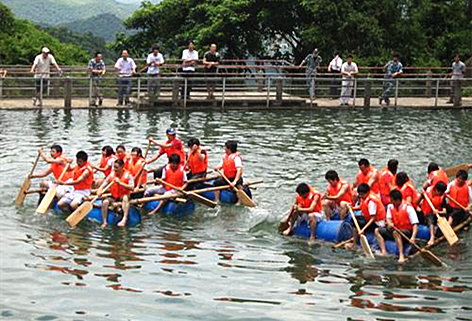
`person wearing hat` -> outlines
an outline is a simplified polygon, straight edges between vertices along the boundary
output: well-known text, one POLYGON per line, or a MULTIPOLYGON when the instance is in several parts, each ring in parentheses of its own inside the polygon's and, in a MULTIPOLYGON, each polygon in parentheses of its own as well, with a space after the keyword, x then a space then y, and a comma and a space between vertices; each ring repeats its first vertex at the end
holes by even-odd
POLYGON ((40 54, 35 57, 33 64, 30 71, 32 73, 34 73, 35 83, 35 97, 33 97, 33 107, 37 104, 42 107, 41 92, 41 88, 42 86, 43 92, 47 91, 49 84, 50 64, 52 64, 60 74, 62 71, 57 63, 54 57, 50 52, 50 51, 47 47, 43 47, 40 54))
MULTIPOLYGON (((184 165, 186 160, 183 141, 177 137, 177 133, 175 128, 168 128, 166 131, 167 141, 164 143, 158 142, 152 139, 151 138, 151 142, 159 146, 160 148, 159 152, 148 160, 146 160, 146 164, 150 164, 158 159, 164 154, 166 154, 168 158, 173 154, 177 154, 179 156, 181 165, 184 165)), ((160 173, 162 172, 162 167, 154 171, 154 177, 161 177, 160 173)))
POLYGON ((316 98, 315 95, 315 81, 316 75, 319 70, 322 59, 318 52, 318 48, 315 48, 312 54, 308 54, 304 60, 300 63, 299 67, 301 67, 305 64, 307 65, 306 72, 306 84, 310 97, 312 101, 316 98))

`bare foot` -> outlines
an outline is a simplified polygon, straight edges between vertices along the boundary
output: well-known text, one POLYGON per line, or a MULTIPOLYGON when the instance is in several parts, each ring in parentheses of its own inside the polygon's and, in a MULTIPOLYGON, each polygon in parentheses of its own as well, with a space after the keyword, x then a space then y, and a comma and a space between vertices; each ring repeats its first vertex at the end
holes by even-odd
POLYGON ((315 242, 315 237, 310 237, 308 241, 308 245, 310 246, 314 244, 315 242))
POLYGON ((119 227, 124 227, 126 225, 127 221, 126 219, 122 219, 117 225, 119 227))
POLYGON ((107 227, 107 222, 104 222, 101 226, 102 230, 103 229, 107 227))
POLYGON ((149 212, 148 213, 147 215, 149 216, 153 216, 157 211, 157 208, 149 212))
POLYGON ((387 252, 380 251, 378 254, 379 256, 383 256, 384 257, 388 255, 387 252))
POLYGON ((434 239, 430 239, 427 243, 427 246, 431 246, 434 245, 434 239))
POLYGON ((401 257, 398 259, 398 263, 404 263, 408 260, 404 257, 401 257))
POLYGON ((354 245, 354 243, 352 242, 350 243, 348 243, 344 245, 344 248, 347 249, 351 249, 354 245))
POLYGON ((284 230, 282 234, 285 236, 289 236, 289 235, 291 231, 291 229, 290 228, 286 228, 288 229, 284 230))

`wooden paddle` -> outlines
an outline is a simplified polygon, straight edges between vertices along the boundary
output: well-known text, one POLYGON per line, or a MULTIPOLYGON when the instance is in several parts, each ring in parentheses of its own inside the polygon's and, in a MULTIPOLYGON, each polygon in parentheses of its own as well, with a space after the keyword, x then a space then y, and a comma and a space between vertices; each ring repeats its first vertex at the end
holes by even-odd
POLYGON ((396 232, 398 233, 405 239, 420 252, 422 257, 427 260, 428 260, 434 264, 439 267, 443 266, 445 267, 448 266, 435 255, 430 251, 420 247, 415 243, 410 240, 403 232, 395 227, 393 227, 396 232))
POLYGON ((350 239, 340 242, 332 246, 333 249, 336 249, 341 247, 353 241, 353 238, 350 238, 350 239))
MULTIPOLYGON (((40 214, 46 214, 46 213, 50 206, 54 198, 55 198, 58 184, 56 183, 50 188, 49 188, 38 207, 37 206, 36 212, 40 214)), ((71 164, 67 163, 63 170, 63 171, 57 181, 61 181, 63 177, 69 168, 71 164)))
MULTIPOLYGON (((75 227, 93 208, 93 204, 100 196, 101 198, 101 194, 97 194, 91 201, 87 201, 83 203, 71 214, 67 217, 66 221, 71 227, 75 227)), ((113 181, 107 185, 103 190, 103 193, 109 189, 114 183, 114 181, 113 181)))
MULTIPOLYGON (((232 188, 236 193, 239 201, 242 205, 250 207, 256 207, 256 203, 241 189, 235 188, 237 187, 232 187, 232 188)), ((231 183, 227 177, 226 177, 222 171, 219 170, 217 171, 225 181, 229 184, 231 184, 231 183)))
POLYGON ((199 202, 212 208, 216 207, 217 203, 211 200, 193 192, 188 192, 169 183, 161 179, 157 179, 157 181, 161 183, 161 184, 169 187, 179 192, 188 197, 190 197, 199 202))
POLYGON ((26 177, 18 193, 17 197, 15 201, 15 205, 18 206, 22 204, 25 198, 27 190, 28 190, 31 184, 31 180, 30 176, 34 173, 34 171, 36 168, 40 155, 39 150, 38 153, 34 162, 34 164, 29 175, 26 177))
POLYGON ((367 238, 364 234, 361 233, 361 230, 355 215, 350 206, 348 206, 349 211, 352 218, 357 231, 359 235, 361 244, 365 255, 371 259, 375 259, 375 257, 373 254, 369 244, 367 238))
POLYGON ((446 197, 450 200, 455 204, 460 207, 463 211, 468 212, 471 216, 472 214, 470 210, 469 210, 453 198, 446 194, 446 197))
MULTIPOLYGON (((443 234, 448 242, 450 246, 451 246, 458 242, 458 238, 456 234, 448 222, 444 217, 439 215, 436 213, 437 220, 437 224, 443 234)), ((425 199, 428 203, 432 210, 435 211, 435 208, 430 199, 426 193, 423 193, 425 199)))
POLYGON ((468 164, 466 163, 462 163, 445 169, 444 170, 449 178, 454 177, 459 170, 465 170, 467 173, 468 169, 468 164))

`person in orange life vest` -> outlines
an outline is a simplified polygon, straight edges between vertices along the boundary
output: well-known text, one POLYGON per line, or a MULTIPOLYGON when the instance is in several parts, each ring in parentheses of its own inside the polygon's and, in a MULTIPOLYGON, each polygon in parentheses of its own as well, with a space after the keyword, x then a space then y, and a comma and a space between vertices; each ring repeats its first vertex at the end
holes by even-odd
MULTIPOLYGON (((230 182, 231 187, 235 187, 239 189, 242 189, 243 180, 242 176, 243 168, 242 163, 242 159, 238 152, 237 147, 237 142, 233 140, 228 140, 225 144, 225 153, 222 159, 219 164, 215 167, 215 171, 222 170, 224 175, 227 177, 230 182)), ((228 185, 228 182, 224 178, 220 177, 214 181, 214 186, 221 186, 228 185)), ((219 202, 219 191, 215 191, 215 200, 219 202)))
MULTIPOLYGON (((150 164, 158 159, 163 155, 166 154, 169 159, 172 154, 177 154, 180 158, 181 165, 185 165, 185 156, 184 145, 182 141, 177 137, 177 131, 173 128, 168 128, 166 131, 167 140, 164 144, 151 139, 151 143, 152 142, 160 147, 160 149, 158 153, 150 158, 151 159, 146 160, 146 164, 150 164)), ((165 166, 162 166, 153 171, 154 178, 162 178, 162 171, 165 166)))
POLYGON ((394 227, 402 231, 405 236, 409 237, 410 242, 414 244, 418 229, 418 218, 415 209, 409 204, 403 201, 401 192, 397 190, 393 190, 390 194, 391 202, 387 207, 386 222, 387 227, 376 228, 375 233, 376 238, 381 251, 380 255, 387 255, 385 244, 385 239, 394 240, 399 251, 399 257, 398 262, 401 263, 405 262, 403 239, 401 235, 392 228, 394 227))
POLYGON ((447 185, 440 181, 434 186, 431 186, 427 188, 425 192, 433 204, 434 208, 431 208, 428 202, 424 199, 422 200, 421 205, 421 211, 429 228, 430 232, 430 238, 427 245, 433 245, 435 240, 435 235, 437 222, 437 218, 436 214, 442 215, 446 215, 447 213, 445 208, 443 208, 444 200, 444 194, 447 188, 447 185))
POLYGON ((103 182, 103 181, 111 172, 113 168, 113 164, 116 159, 116 156, 114 151, 112 147, 108 145, 107 145, 102 148, 102 155, 99 166, 94 166, 93 169, 97 172, 103 172, 104 176, 105 176, 103 179, 97 178, 95 184, 95 186, 100 186, 103 182))
MULTIPOLYGON (((446 194, 463 206, 464 208, 468 208, 468 212, 472 210, 472 189, 467 183, 468 175, 467 171, 463 170, 459 170, 456 174, 456 178, 450 183, 447 188, 446 194)), ((468 215, 461 207, 457 205, 453 202, 447 198, 447 203, 446 207, 449 217, 448 221, 451 226, 455 226, 467 219, 468 215)))
POLYGON ((379 182, 380 194, 382 202, 386 207, 390 202, 390 198, 389 194, 395 187, 395 179, 398 167, 399 162, 395 159, 390 159, 387 164, 387 167, 380 173, 379 182))
POLYGON ((415 208, 416 208, 420 201, 420 196, 417 191, 413 183, 409 178, 407 174, 407 173, 402 171, 402 172, 397 173, 395 180, 395 184, 397 189, 402 193, 403 199, 404 200, 410 204, 415 208))
MULTIPOLYGON (((360 198, 360 202, 361 202, 359 206, 352 207, 353 211, 361 210, 362 214, 361 216, 356 218, 361 229, 361 234, 370 233, 374 233, 376 228, 381 227, 385 227, 386 210, 379 196, 371 191, 369 185, 365 183, 361 183, 357 188, 357 192, 360 198)), ((353 229, 353 242, 346 245, 351 248, 354 244, 357 244, 358 237, 357 229, 353 229)))
MULTIPOLYGON (((162 173, 162 177, 161 179, 179 188, 184 189, 187 187, 187 176, 184 167, 181 163, 180 156, 177 154, 172 154, 169 158, 169 163, 163 168, 162 173)), ((154 187, 147 188, 144 194, 144 197, 149 197, 158 194, 166 195, 179 193, 179 192, 169 187, 165 186, 158 186, 154 187)), ((160 202, 156 208, 147 214, 149 215, 153 215, 160 209, 164 202, 160 202)))
POLYGON ((437 163, 431 162, 428 166, 428 177, 422 188, 423 190, 427 190, 425 189, 430 186, 435 186, 437 182, 441 181, 445 183, 446 185, 450 182, 449 181, 448 177, 445 171, 440 168, 437 163))
MULTIPOLYGON (((40 187, 46 189, 51 188, 61 175, 63 171, 65 166, 73 160, 68 159, 62 154, 63 150, 60 145, 52 145, 50 151, 50 157, 47 156, 42 149, 39 150, 40 156, 51 166, 42 173, 34 174, 30 175, 30 178, 40 178, 48 176, 52 173, 54 177, 54 182, 48 179, 44 180, 40 183, 40 187)), ((68 192, 74 189, 70 186, 58 185, 56 191, 56 196, 59 200, 63 196, 68 192)), ((66 172, 61 180, 67 181, 71 176, 70 172, 66 172)))
POLYGON ((310 243, 314 241, 316 236, 316 229, 317 223, 323 219, 322 208, 322 193, 318 191, 313 187, 309 186, 305 183, 302 183, 297 186, 296 191, 297 195, 294 203, 287 218, 288 226, 282 233, 286 236, 290 235, 297 224, 302 221, 308 220, 311 232, 309 241, 310 243))
POLYGON ((84 198, 89 196, 91 194, 91 190, 94 178, 93 169, 91 163, 89 162, 87 153, 83 151, 79 151, 76 155, 76 165, 72 170, 72 178, 66 181, 62 180, 58 182, 59 184, 73 186, 73 190, 67 193, 59 200, 58 205, 65 214, 71 210, 69 209, 75 210, 83 202, 84 198))
POLYGON ((372 192, 378 194, 380 190, 379 185, 379 174, 377 170, 373 167, 367 159, 360 159, 358 163, 359 168, 359 172, 356 178, 356 180, 352 187, 354 192, 354 199, 356 199, 357 195, 356 189, 359 184, 364 183, 368 184, 372 192))
MULTIPOLYGON (((200 146, 200 141, 196 138, 190 138, 188 142, 189 151, 187 156, 186 167, 188 179, 193 179, 202 178, 206 177, 207 173, 208 165, 208 156, 207 151, 200 146)), ((202 187, 204 182, 197 182, 193 183, 189 183, 188 188, 190 190, 202 187)))
POLYGON ((116 159, 122 159, 124 162, 125 169, 127 169, 128 163, 130 156, 126 153, 126 149, 124 145, 122 144, 121 144, 117 146, 115 150, 116 150, 116 159))
POLYGON ((117 201, 122 201, 122 205, 123 217, 117 225, 119 227, 125 227, 128 218, 129 208, 129 199, 131 191, 134 189, 134 181, 132 176, 125 168, 125 164, 123 159, 117 159, 114 163, 113 170, 99 188, 103 189, 112 182, 114 182, 109 189, 111 197, 103 199, 101 208, 103 223, 101 227, 104 228, 107 226, 107 220, 109 205, 117 201))
POLYGON ((349 183, 343 179, 339 177, 337 172, 333 170, 328 170, 325 175, 325 178, 328 182, 327 192, 324 196, 324 212, 327 220, 330 220, 332 212, 339 212, 341 221, 345 219, 347 215, 348 205, 352 204, 352 192, 351 187, 349 183))
POLYGON ((129 158, 128 165, 124 167, 130 172, 133 177, 135 188, 138 188, 145 185, 147 181, 147 172, 144 168, 145 164, 145 161, 143 157, 141 148, 137 147, 133 147, 131 151, 131 157, 129 158), (140 182, 138 181, 141 176, 140 182))

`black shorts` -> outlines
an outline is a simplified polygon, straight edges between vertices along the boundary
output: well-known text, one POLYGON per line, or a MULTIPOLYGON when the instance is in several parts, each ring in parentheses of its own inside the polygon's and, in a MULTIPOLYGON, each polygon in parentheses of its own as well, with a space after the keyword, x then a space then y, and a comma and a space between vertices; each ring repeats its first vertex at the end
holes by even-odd
POLYGON ((432 226, 436 226, 437 224, 437 219, 436 215, 430 214, 431 215, 427 215, 425 216, 425 220, 426 226, 427 224, 429 228, 432 224, 432 226))
MULTIPOLYGON (((222 186, 229 185, 227 181, 223 178, 221 177, 214 180, 214 186, 222 186)), ((241 176, 237 182, 236 186, 242 185, 243 183, 243 179, 241 176)), ((234 179, 234 176, 233 178, 228 178, 228 179, 231 183, 234 179)))
MULTIPOLYGON (((356 218, 358 222, 360 228, 362 229, 367 223, 367 221, 364 216, 356 216, 356 218)), ((369 233, 374 233, 375 230, 377 226, 375 222, 373 222, 364 232, 364 234, 369 233)))
MULTIPOLYGON (((394 240, 393 234, 394 230, 388 227, 381 227, 383 228, 379 228, 379 232, 384 239, 387 240, 394 240)), ((402 233, 409 238, 411 238, 412 234, 412 230, 401 230, 402 233)), ((403 243, 407 242, 409 241, 404 240, 404 238, 402 236, 403 243)))
POLYGON ((468 216, 467 212, 461 209, 456 209, 449 206, 447 209, 448 217, 452 217, 453 219, 452 227, 453 225, 453 227, 458 225, 463 222, 468 218, 468 216))

